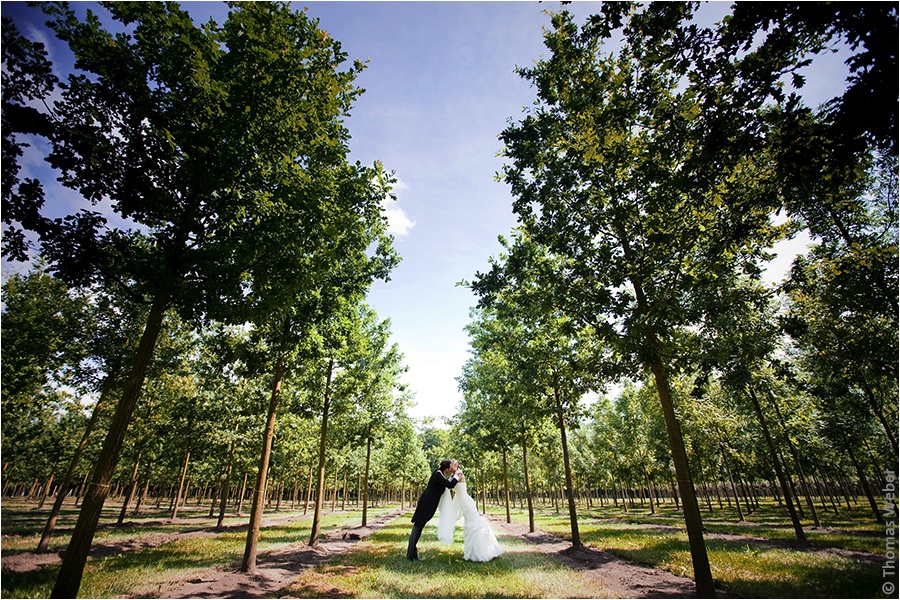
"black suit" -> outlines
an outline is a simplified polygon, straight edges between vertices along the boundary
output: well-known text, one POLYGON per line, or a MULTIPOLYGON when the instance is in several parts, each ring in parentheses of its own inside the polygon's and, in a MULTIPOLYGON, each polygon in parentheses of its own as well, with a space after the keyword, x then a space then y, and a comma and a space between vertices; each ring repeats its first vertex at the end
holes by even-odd
POLYGON ((425 490, 420 497, 416 509, 412 518, 413 526, 410 536, 407 554, 408 559, 415 560, 419 557, 416 546, 425 524, 433 517, 436 511, 441 497, 445 489, 453 488, 459 482, 455 478, 448 480, 441 470, 436 470, 432 475, 425 490))

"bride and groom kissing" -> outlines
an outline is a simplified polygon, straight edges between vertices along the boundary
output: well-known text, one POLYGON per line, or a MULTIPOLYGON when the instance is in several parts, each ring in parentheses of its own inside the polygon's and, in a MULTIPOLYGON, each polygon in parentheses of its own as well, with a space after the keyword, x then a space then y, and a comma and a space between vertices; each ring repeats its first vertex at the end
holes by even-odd
POLYGON ((478 514, 477 506, 466 490, 465 476, 458 466, 458 461, 443 460, 438 469, 433 472, 426 488, 419 500, 412 519, 413 526, 410 534, 406 558, 413 561, 422 559, 418 555, 417 544, 426 523, 431 520, 439 508, 438 539, 447 544, 452 543, 456 523, 460 518, 464 519, 463 531, 464 551, 464 559, 479 562, 486 562, 500 555, 503 551, 485 518, 478 514))

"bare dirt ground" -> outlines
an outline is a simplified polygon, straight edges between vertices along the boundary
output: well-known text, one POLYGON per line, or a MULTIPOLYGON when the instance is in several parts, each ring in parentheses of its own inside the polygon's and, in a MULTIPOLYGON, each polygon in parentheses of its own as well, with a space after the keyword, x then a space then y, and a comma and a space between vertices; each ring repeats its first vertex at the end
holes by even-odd
MULTIPOLYGON (((606 587, 625 598, 696 598, 694 581, 690 578, 677 576, 667 571, 634 563, 618 557, 610 553, 587 547, 574 549, 569 541, 557 536, 538 530, 531 534, 525 524, 514 523, 508 524, 503 518, 489 517, 493 525, 512 535, 526 540, 534 544, 542 551, 552 556, 567 566, 589 578, 598 580, 606 587)), ((719 597, 727 597, 720 592, 719 597)))
MULTIPOLYGON (((250 575, 239 572, 236 564, 227 569, 211 569, 198 578, 184 585, 167 590, 152 596, 164 598, 260 598, 274 595, 293 581, 302 570, 324 563, 348 551, 358 541, 366 537, 403 512, 395 511, 373 521, 365 528, 349 528, 336 531, 323 538, 317 548, 310 548, 301 542, 260 557, 256 574, 250 575)), ((613 592, 626 598, 694 598, 696 594, 693 580, 662 570, 633 563, 610 554, 590 548, 572 549, 571 543, 562 538, 543 532, 529 533, 526 525, 508 524, 496 517, 489 517, 494 525, 511 535, 527 540, 558 561, 590 578, 596 579, 613 592)), ((346 592, 338 588, 316 590, 324 597, 346 597, 346 592)))
MULTIPOLYGON (((367 527, 350 527, 337 530, 322 536, 317 547, 311 549, 304 540, 259 556, 255 574, 240 573, 238 564, 211 568, 186 582, 174 583, 167 587, 137 590, 134 597, 183 598, 256 598, 271 597, 287 586, 304 570, 327 562, 351 549, 357 542, 368 537, 387 523, 407 511, 396 510, 371 521, 367 527)), ((501 517, 488 516, 493 526, 509 535, 525 540, 547 555, 587 577, 598 581, 614 593, 626 598, 694 598, 696 594, 693 580, 667 571, 631 562, 607 552, 588 547, 575 549, 563 538, 541 531, 529 533, 527 525, 518 523, 507 524, 501 517)), ((113 543, 98 543, 91 549, 91 556, 96 557, 154 547, 174 540, 218 535, 214 528, 203 528, 192 531, 168 534, 156 534, 113 543)), ((2 572, 35 570, 60 561, 60 553, 37 554, 29 552, 3 557, 2 572)), ((718 537, 766 545, 795 547, 789 542, 744 536, 707 533, 709 537, 718 537)), ((860 560, 870 561, 878 558, 865 553, 833 548, 807 548, 808 551, 843 555, 860 560)), ((346 597, 346 591, 326 586, 315 591, 322 597, 346 597)), ((300 517, 295 515, 265 518, 263 526, 286 522, 300 517)), ((719 591, 718 598, 735 597, 719 591)))
MULTIPOLYGON (((397 510, 373 520, 365 527, 344 528, 323 535, 317 547, 311 548, 303 541, 259 556, 255 574, 240 573, 238 564, 210 568, 187 582, 174 583, 168 587, 136 590, 135 597, 148 598, 256 598, 271 597, 287 586, 304 570, 329 561, 342 554, 405 511, 397 510)), ((505 523, 504 519, 489 517, 494 526, 508 534, 526 540, 558 561, 590 578, 596 579, 616 594, 629 598, 683 598, 696 597, 693 581, 666 571, 632 563, 608 553, 589 548, 573 549, 567 540, 544 532, 529 533, 526 525, 505 523)), ((151 535, 121 542, 95 545, 90 553, 93 557, 144 549, 179 539, 219 534, 213 527, 189 532, 151 535)), ((36 554, 30 552, 3 557, 2 571, 26 571, 40 568, 60 561, 60 553, 36 554)), ((346 597, 346 592, 337 588, 323 588, 316 590, 321 597, 346 597)), ((295 517, 264 519, 264 526, 287 521, 295 517)))
MULTIPOLYGON (((288 585, 303 570, 326 562, 346 552, 359 541, 365 538, 405 511, 399 509, 368 522, 366 527, 355 527, 340 529, 322 536, 317 547, 311 548, 305 542, 298 542, 276 551, 262 555, 258 558, 256 571, 253 575, 240 572, 237 564, 224 568, 210 569, 197 578, 183 585, 149 595, 141 593, 137 597, 181 598, 259 598, 270 597, 288 585)), ((340 589, 320 590, 324 598, 340 596, 340 589)))
MULTIPOLYGON (((220 530, 213 528, 202 528, 192 531, 167 534, 152 534, 133 539, 116 542, 98 542, 93 544, 90 551, 90 556, 94 558, 113 555, 158 546, 175 540, 215 536, 227 530, 245 528, 247 523, 227 526, 220 530)), ((26 572, 61 562, 63 551, 38 554, 33 552, 26 552, 2 557, 2 572, 26 572)), ((294 515, 268 518, 263 519, 263 527, 291 521, 299 516, 294 515)), ((152 526, 155 522, 149 522, 144 525, 152 526)), ((125 525, 131 524, 126 521, 125 525)))

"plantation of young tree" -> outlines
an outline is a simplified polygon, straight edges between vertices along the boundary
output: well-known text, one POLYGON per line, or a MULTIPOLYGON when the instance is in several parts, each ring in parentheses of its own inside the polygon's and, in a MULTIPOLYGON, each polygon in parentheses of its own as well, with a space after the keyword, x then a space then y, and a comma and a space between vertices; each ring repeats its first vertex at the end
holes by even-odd
POLYGON ((897 578, 885 540, 898 522, 889 500, 898 472, 898 297, 897 8, 889 3, 739 3, 716 25, 697 24, 698 3, 604 3, 583 24, 562 7, 544 32, 546 53, 517 74, 531 86, 531 104, 498 133, 517 227, 499 237, 503 251, 461 285, 473 292, 467 359, 457 379, 462 402, 447 422, 412 418, 403 348, 391 341, 391 325, 366 302, 374 281, 388 281, 399 260, 383 206, 398 181, 381 165, 352 164, 346 119, 363 90, 354 82, 363 70, 307 12, 282 3, 234 3, 225 21, 198 24, 177 4, 118 2, 92 6, 86 17, 65 4, 42 4, 50 29, 75 57, 73 71, 63 76, 42 44, 28 40, 10 18, 3 21, 3 257, 31 267, 2 279, 2 420, 3 594, 10 597, 198 595, 210 569, 235 586, 267 580, 273 562, 296 571, 266 594, 384 596, 475 595, 633 595, 638 588, 597 587, 575 572, 594 571, 604 581, 637 565, 689 583, 675 595, 891 597, 897 578), (404 560, 410 515, 433 469, 448 457, 464 466, 470 495, 509 551, 486 566, 466 562, 426 536, 423 565, 404 560), (804 98, 805 66, 839 44, 852 50, 844 93, 814 107, 804 98), (804 232, 812 241, 780 282, 765 278, 776 244, 804 232), (93 206, 62 217, 48 217, 46 190, 54 180, 93 206), (43 152, 47 180, 19 176, 33 152, 43 152), (519 578, 530 568, 547 572, 534 579, 581 583, 544 589, 519 578), (418 592, 414 582, 445 573, 450 587, 418 592), (6 563, 27 554, 37 566, 20 572, 6 563), (534 540, 564 544, 562 552, 532 549, 534 540))

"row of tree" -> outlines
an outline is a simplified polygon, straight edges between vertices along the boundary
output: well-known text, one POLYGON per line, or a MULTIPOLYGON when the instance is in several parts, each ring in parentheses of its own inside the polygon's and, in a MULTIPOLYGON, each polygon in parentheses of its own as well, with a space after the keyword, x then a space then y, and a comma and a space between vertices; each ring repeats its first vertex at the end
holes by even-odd
POLYGON ((555 14, 545 40, 550 56, 519 72, 536 88, 537 101, 501 134, 508 162, 501 176, 511 188, 520 225, 490 268, 468 284, 480 298, 469 327, 472 354, 459 381, 464 398, 458 434, 501 454, 505 481, 508 453, 517 452, 530 508, 530 454, 547 419, 556 426, 574 546, 579 544, 576 489, 652 489, 674 485, 685 518, 698 596, 714 595, 698 497, 698 485, 728 483, 736 500, 739 481, 776 483, 799 540, 806 541, 799 514, 806 507, 816 518, 811 489, 827 480, 832 491, 853 474, 878 514, 868 478, 897 463, 898 357, 897 164, 897 8, 885 5, 826 5, 821 3, 735 4, 728 18, 707 28, 694 20, 697 3, 609 3, 580 27, 568 13, 555 14), (846 91, 815 110, 806 106, 799 92, 809 60, 840 43, 853 49, 846 91), (778 288, 765 285, 761 273, 775 243, 805 229, 814 242, 778 288), (571 432, 585 414, 583 398, 592 392, 601 396, 581 433, 571 432), (627 379, 644 382, 609 400, 603 396, 609 386, 627 379), (575 452, 589 459, 581 470, 573 467, 575 452))
MULTIPOLYGON (((108 313, 96 293, 80 294, 42 271, 10 276, 2 290, 6 310, 1 328, 10 348, 2 357, 5 372, 3 438, 5 492, 45 498, 55 488, 59 503, 68 494, 81 497, 89 467, 99 454, 99 442, 88 430, 108 430, 111 413, 108 398, 120 391, 120 383, 103 379, 109 361, 95 350, 127 321, 120 312, 108 313), (80 402, 102 387, 98 403, 88 405, 90 417, 80 402), (72 461, 76 448, 83 459, 72 461)), ((150 486, 172 490, 172 517, 177 516, 179 491, 191 482, 202 489, 246 488, 246 473, 256 473, 256 455, 270 377, 264 373, 255 375, 248 364, 250 335, 245 328, 217 327, 198 333, 191 330, 170 313, 157 358, 146 381, 112 485, 125 493, 122 516, 137 489, 145 496, 150 486)), ((332 351, 329 356, 342 357, 332 382, 336 390, 330 410, 332 416, 326 452, 326 471, 343 490, 368 472, 384 483, 403 486, 427 472, 419 443, 406 412, 410 400, 397 381, 404 368, 397 347, 387 345, 388 322, 378 323, 374 314, 363 306, 359 320, 352 325, 354 351, 332 351), (401 466, 388 473, 387 464, 401 466)), ((298 485, 314 491, 310 481, 317 465, 323 407, 324 366, 309 360, 285 380, 281 416, 269 466, 269 496, 297 498, 298 485)), ((128 341, 123 338, 121 347, 109 346, 116 358, 127 352, 128 341)), ((47 550, 49 530, 38 550, 47 550)))
POLYGON ((417 480, 422 466, 398 377, 403 368, 399 350, 388 344, 389 328, 363 303, 372 281, 387 278, 397 261, 382 205, 391 198, 392 177, 378 162, 370 168, 347 161, 349 134, 343 122, 360 91, 353 82, 364 67, 358 60, 348 67, 340 45, 303 12, 277 2, 233 4, 224 23, 197 23, 175 3, 101 2, 102 14, 63 3, 42 4, 50 31, 70 49, 75 67, 61 79, 44 45, 24 38, 10 19, 3 20, 3 255, 11 260, 25 260, 39 251, 41 265, 29 276, 10 278, 4 288, 2 409, 4 474, 11 481, 36 478, 62 481, 42 544, 45 548, 62 500, 79 479, 83 482, 80 512, 51 595, 75 598, 102 507, 113 485, 126 483, 125 510, 139 484, 172 485, 175 514, 190 481, 217 488, 223 507, 236 478, 247 472, 250 518, 242 570, 254 570, 263 508, 272 489, 312 472, 315 494, 311 544, 316 544, 328 473, 336 472, 335 464, 353 454, 363 478, 361 504, 365 511, 372 452, 395 452, 417 480), (81 196, 89 207, 61 218, 50 217, 60 206, 45 206, 45 184, 54 179, 81 196), (44 152, 47 175, 22 177, 19 164, 26 152, 44 152), (94 404, 83 408, 84 394, 93 394, 94 404))

